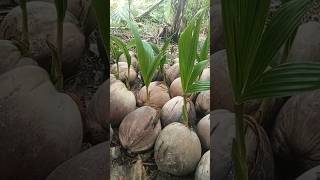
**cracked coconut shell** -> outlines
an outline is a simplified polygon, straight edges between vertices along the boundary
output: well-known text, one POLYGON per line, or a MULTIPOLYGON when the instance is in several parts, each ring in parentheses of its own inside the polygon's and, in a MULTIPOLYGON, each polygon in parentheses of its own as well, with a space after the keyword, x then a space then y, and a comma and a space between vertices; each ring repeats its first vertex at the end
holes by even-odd
POLYGON ((156 139, 161 130, 161 125, 158 112, 154 109, 148 106, 143 106, 129 113, 123 120, 119 128, 119 135, 120 141, 123 147, 131 152, 139 152, 147 150, 153 147, 156 139))
POLYGON ((150 107, 157 109, 155 110, 160 110, 166 102, 170 100, 170 96, 168 90, 168 89, 165 83, 161 81, 153 81, 155 82, 151 82, 149 86, 149 91, 150 97, 149 102, 147 102, 146 87, 147 86, 143 86, 138 93, 137 97, 138 105, 141 106, 152 106, 150 107))
POLYGON ((201 157, 201 146, 200 141, 198 137, 195 132, 184 125, 180 123, 175 122, 168 125, 161 131, 156 141, 154 152, 154 158, 159 170, 173 175, 180 176, 184 176, 189 174, 193 172, 196 168, 201 157))
MULTIPOLYGON (((179 122, 182 123, 183 121, 183 109, 184 101, 183 97, 179 96, 176 96, 168 101, 162 108, 160 114, 161 121, 162 127, 164 127, 171 123, 175 122, 179 122)), ((196 114, 194 106, 192 102, 193 101, 189 101, 187 105, 187 108, 189 117, 189 121, 193 124, 195 124, 196 118, 196 114)))

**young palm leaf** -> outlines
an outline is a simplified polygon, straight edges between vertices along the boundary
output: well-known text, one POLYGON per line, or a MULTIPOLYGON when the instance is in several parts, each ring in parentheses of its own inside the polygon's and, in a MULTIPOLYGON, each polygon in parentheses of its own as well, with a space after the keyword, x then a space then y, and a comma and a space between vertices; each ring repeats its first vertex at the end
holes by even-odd
POLYGON ((222 10, 226 42, 229 71, 232 84, 234 95, 236 119, 236 137, 233 146, 233 155, 234 159, 236 180, 248 180, 248 172, 245 142, 245 132, 243 116, 243 103, 252 99, 283 96, 289 96, 302 91, 320 88, 320 64, 314 63, 284 64, 271 68, 270 65, 274 57, 282 45, 294 34, 300 23, 307 9, 308 4, 313 0, 291 0, 282 5, 268 24, 265 28, 268 12, 270 4, 270 0, 259 1, 253 0, 222 0, 222 10))
POLYGON ((160 64, 161 60, 165 55, 164 51, 159 53, 160 54, 155 55, 152 46, 148 43, 142 40, 139 34, 138 29, 135 23, 128 21, 128 25, 134 36, 137 52, 138 61, 140 66, 142 77, 143 75, 143 80, 146 87, 147 99, 147 103, 149 103, 149 99, 150 95, 148 89, 155 72, 157 68, 160 64))
POLYGON ((61 91, 63 88, 63 82, 62 65, 62 61, 63 41, 63 24, 65 16, 67 9, 67 0, 55 0, 55 4, 57 12, 57 32, 56 49, 52 49, 54 55, 52 57, 53 62, 52 63, 52 74, 54 83, 57 89, 61 91))
POLYGON ((198 77, 202 73, 203 69, 207 66, 208 60, 204 60, 197 63, 195 63, 197 56, 197 49, 199 41, 199 35, 200 29, 205 11, 205 9, 201 9, 195 16, 190 23, 186 28, 181 34, 178 44, 179 48, 179 64, 181 80, 182 87, 184 100, 183 114, 184 124, 189 127, 189 122, 187 112, 187 100, 191 93, 208 90, 210 86, 210 82, 197 82, 198 77))
POLYGON ((125 56, 127 60, 127 64, 128 68, 127 73, 128 76, 126 81, 128 89, 130 85, 129 84, 130 71, 131 61, 131 57, 129 53, 129 51, 125 43, 120 40, 120 39, 115 36, 111 36, 111 41, 117 45, 122 51, 121 50, 120 53, 121 54, 116 58, 117 68, 117 73, 119 78, 119 68, 118 61, 119 63, 119 58, 122 53, 123 51, 123 53, 125 56))

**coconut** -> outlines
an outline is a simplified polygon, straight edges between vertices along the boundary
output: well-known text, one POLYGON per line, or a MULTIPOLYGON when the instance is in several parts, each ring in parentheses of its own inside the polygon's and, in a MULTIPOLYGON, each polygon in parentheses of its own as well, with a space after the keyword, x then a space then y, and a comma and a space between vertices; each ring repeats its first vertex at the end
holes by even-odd
POLYGON ((106 177, 109 177, 109 166, 110 164, 108 152, 109 148, 109 142, 105 142, 94 146, 83 152, 77 155, 71 159, 63 163, 56 168, 46 179, 47 180, 91 180, 93 179, 98 180, 106 179, 106 177))
POLYGON ((210 81, 210 68, 205 68, 202 73, 200 77, 200 80, 205 81, 210 81))
MULTIPOLYGON (((128 64, 125 62, 120 62, 118 63, 119 67, 119 79, 124 82, 127 80, 128 76, 128 64)), ((132 65, 130 67, 130 71, 129 82, 134 82, 137 77, 137 74, 132 65)), ((116 76, 117 76, 117 65, 115 64, 114 63, 111 67, 110 71, 116 76)))
POLYGON ((109 116, 110 120, 110 124, 113 126, 119 126, 124 117, 130 112, 136 109, 136 100, 134 94, 126 88, 126 87, 121 81, 117 80, 117 81, 111 84, 110 87, 110 105, 111 103, 110 110, 110 114, 109 116))
POLYGON ((177 63, 171 66, 165 71, 167 84, 170 85, 174 80, 180 76, 180 74, 179 63, 177 63))
MULTIPOLYGON (((67 9, 67 11, 71 13, 78 21, 80 23, 78 23, 85 34, 88 35, 93 31, 96 26, 96 22, 94 13, 90 5, 90 4, 89 0, 68 0, 67 9)), ((30 1, 39 1, 51 3, 54 3, 54 0, 27 0, 30 1)), ((20 4, 20 0, 16 0, 14 1, 18 4, 20 4)))
POLYGON ((36 65, 36 62, 29 58, 23 58, 21 54, 19 49, 15 46, 13 42, 6 40, 0 40, 0 50, 1 48, 0 55, 0 75, 16 67, 24 65, 36 65))
POLYGON ((320 31, 320 23, 316 22, 307 22, 309 23, 302 24, 298 29, 297 33, 293 42, 292 47, 289 53, 288 60, 291 62, 320 62, 320 35, 319 37, 320 31))
POLYGON ((210 90, 209 90, 201 92, 198 96, 197 96, 195 105, 197 112, 201 114, 205 114, 205 115, 210 113, 210 90))
MULTIPOLYGON (((134 52, 130 51, 129 52, 131 59, 131 64, 134 68, 137 72, 139 70, 138 61, 136 56, 134 52)), ((119 62, 127 62, 127 60, 125 54, 121 54, 119 58, 119 62)))
POLYGON ((149 93, 150 97, 149 98, 149 102, 147 102, 146 87, 147 86, 143 86, 138 93, 137 99, 139 107, 140 106, 142 106, 147 105, 152 107, 156 109, 156 110, 160 110, 166 102, 170 100, 168 89, 164 82, 158 81, 154 81, 156 82, 151 82, 149 86, 149 93))
POLYGON ((120 141, 123 147, 131 152, 139 152, 147 150, 153 147, 155 141, 159 134, 161 130, 161 125, 158 113, 156 110, 148 106, 143 106, 129 113, 123 120, 119 128, 119 135, 120 141))
POLYGON ((296 180, 317 180, 319 179, 320 165, 317 166, 307 171, 298 177, 296 180))
POLYGON ((209 114, 207 115, 201 119, 197 125, 196 131, 199 138, 201 142, 203 150, 209 150, 210 148, 210 114, 209 114))
MULTIPOLYGON (((160 114, 161 121, 162 127, 164 127, 171 123, 176 122, 183 122, 183 109, 184 101, 183 97, 179 96, 176 96, 168 101, 162 108, 160 114)), ((193 101, 188 101, 187 106, 189 121, 193 124, 195 124, 196 118, 196 114, 194 106, 192 102, 193 101)))
MULTIPOLYGON (((30 44, 31 55, 32 59, 36 60, 39 64, 41 66, 48 70, 50 70, 52 52, 47 43, 47 41, 54 46, 56 45, 56 14, 55 4, 43 2, 27 2, 28 14, 28 20, 30 44)), ((85 38, 84 36, 76 25, 73 24, 77 22, 71 14, 67 12, 63 26, 64 27, 63 38, 63 42, 62 67, 65 75, 70 75, 76 70, 85 48, 85 38)), ((22 15, 20 6, 11 10, 5 17, 0 26, 0 39, 6 39, 21 40, 22 30, 22 15)))
MULTIPOLYGON (((235 114, 227 110, 214 110, 211 115, 213 125, 211 127, 211 146, 214 147, 211 151, 212 153, 212 161, 216 162, 211 170, 212 178, 210 179, 215 179, 234 180, 234 175, 232 162, 232 147, 233 141, 235 137, 235 114)), ((247 152, 249 175, 249 179, 269 180, 274 179, 274 167, 273 156, 271 146, 267 135, 262 127, 252 120, 246 120, 247 128, 245 139, 247 152)))
POLYGON ((320 115, 320 90, 302 93, 304 94, 293 96, 287 101, 281 109, 277 117, 271 133, 271 142, 276 159, 281 165, 286 166, 286 169, 278 169, 285 174, 290 175, 294 178, 305 171, 319 164, 320 164, 320 131, 319 133, 320 124, 318 123, 320 115))
POLYGON ((170 93, 171 97, 182 96, 183 96, 183 92, 181 83, 181 79, 180 77, 176 79, 171 83, 170 88, 170 93))
POLYGON ((45 179, 51 171, 64 161, 70 158, 79 152, 81 148, 82 138, 82 126, 80 113, 76 104, 68 95, 57 92, 50 79, 46 71, 37 66, 29 65, 15 68, 5 73, 0 76, 0 86, 2 87, 0 91, 0 149, 0 167, 1 171, 0 175, 0 179, 12 179, 41 180, 45 179))
POLYGON ((221 4, 219 3, 215 4, 210 8, 212 8, 210 12, 210 23, 212 26, 213 27, 212 34, 214 34, 214 35, 211 39, 211 45, 212 43, 211 49, 210 51, 214 53, 225 48, 224 31, 222 15, 221 4))
POLYGON ((209 180, 210 178, 210 150, 206 152, 202 157, 199 163, 195 173, 195 180, 209 180))
POLYGON ((166 126, 160 133, 156 141, 154 152, 155 161, 157 165, 159 170, 174 175, 178 176, 182 176, 187 175, 193 172, 196 168, 199 161, 201 157, 201 146, 200 141, 196 133, 184 125, 180 123, 175 122, 166 126))
POLYGON ((109 136, 109 121, 110 123, 109 116, 109 94, 110 92, 109 87, 110 83, 109 79, 103 83, 98 89, 91 100, 88 105, 87 111, 87 115, 85 125, 85 130, 88 134, 91 143, 94 144, 100 143, 109 140, 108 134, 109 136))

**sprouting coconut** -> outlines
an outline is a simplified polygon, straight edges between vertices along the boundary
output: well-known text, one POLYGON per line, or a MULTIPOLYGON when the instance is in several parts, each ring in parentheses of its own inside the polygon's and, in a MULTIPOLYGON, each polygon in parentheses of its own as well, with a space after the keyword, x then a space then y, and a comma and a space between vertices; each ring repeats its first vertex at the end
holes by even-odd
POLYGON ((199 163, 195 173, 195 180, 209 180, 210 178, 210 150, 206 152, 202 157, 199 163))
POLYGON ((183 94, 182 88, 181 85, 181 78, 178 78, 176 79, 171 83, 170 88, 170 95, 171 97, 182 96, 183 94))
MULTIPOLYGON (((136 56, 134 52, 130 51, 129 52, 129 53, 131 57, 131 64, 134 68, 134 70, 138 72, 139 68, 138 61, 136 56)), ((125 56, 125 54, 121 54, 119 58, 119 62, 127 62, 127 60, 125 56)))
MULTIPOLYGON (((126 80, 128 79, 130 83, 131 82, 135 81, 135 80, 137 76, 137 74, 133 67, 134 66, 130 66, 130 72, 129 72, 130 74, 129 79, 128 76, 128 66, 126 62, 120 62, 118 63, 119 67, 119 75, 118 79, 124 82, 128 81, 126 80)), ((111 67, 110 71, 117 77, 118 76, 117 65, 115 64, 114 63, 111 67)))
POLYGON ((154 152, 154 157, 159 170, 165 172, 178 176, 182 176, 187 175, 193 172, 196 168, 201 157, 201 146, 200 141, 198 137, 195 132, 184 125, 180 123, 175 122, 166 126, 160 133, 156 141, 154 152), (177 146, 173 146, 173 144, 177 144, 177 146))
POLYGON ((147 150, 153 147, 155 141, 159 134, 161 130, 161 125, 159 116, 158 112, 154 109, 148 106, 143 106, 129 113, 123 120, 119 128, 119 135, 120 141, 123 147, 131 152, 139 152, 147 150))
POLYGON ((205 68, 202 73, 200 77, 200 80, 206 81, 210 81, 210 68, 205 68))
POLYGON ((293 43, 289 53, 288 60, 291 62, 320 62, 320 35, 319 37, 320 31, 320 23, 318 22, 309 22, 304 24, 303 24, 299 27, 293 43))
POLYGON ((90 148, 58 166, 45 180, 76 180, 74 179, 81 180, 94 180, 92 179, 99 180, 106 179, 109 175, 109 171, 107 170, 109 167, 110 157, 108 154, 109 146, 109 142, 104 142, 106 143, 101 143, 90 148))
POLYGON ((203 149, 208 150, 210 149, 210 114, 207 115, 201 119, 197 125, 196 131, 199 138, 201 142, 203 149))
POLYGON ((320 126, 319 122, 320 112, 320 91, 316 90, 293 96, 284 104, 277 117, 271 132, 271 141, 274 153, 277 160, 282 162, 283 166, 287 167, 282 171, 286 174, 291 175, 293 179, 298 175, 320 163, 320 146, 319 142, 320 132, 319 130, 320 126))
MULTIPOLYGON (((214 163, 212 170, 211 168, 212 179, 234 180, 234 174, 232 162, 232 143, 235 137, 235 114, 227 110, 219 110, 214 110, 211 114, 212 121, 211 138, 211 146, 216 148, 211 149, 212 155, 212 162, 220 162, 218 163, 214 163)), ((245 138, 247 152, 248 166, 251 171, 249 171, 249 179, 253 179, 266 180, 274 179, 274 166, 273 155, 270 143, 267 135, 263 128, 259 125, 253 120, 248 119, 246 124, 248 124, 245 138)))
POLYGON ((158 110, 160 110, 166 102, 170 100, 168 89, 164 82, 159 81, 155 81, 150 83, 148 92, 149 92, 150 97, 149 98, 149 102, 147 101, 146 86, 142 87, 138 94, 137 98, 138 104, 139 106, 143 106, 145 105, 150 106, 158 110))
POLYGON ((210 92, 209 90, 201 92, 198 96, 197 95, 195 106, 198 113, 203 114, 209 114, 210 112, 210 92))
POLYGON ((111 84, 110 87, 110 105, 111 103, 110 110, 110 114, 109 116, 110 120, 110 124, 113 126, 119 126, 124 117, 130 112, 136 109, 136 100, 134 94, 126 88, 125 84, 118 80, 117 81, 111 84))
MULTIPOLYGON (((171 123, 175 122, 179 122, 182 123, 183 121, 183 110, 182 110, 184 102, 183 101, 183 97, 179 96, 177 96, 171 99, 162 107, 160 115, 162 127, 164 127, 171 123)), ((189 120, 193 123, 191 124, 195 124, 196 118, 196 114, 194 106, 191 100, 190 102, 189 100, 187 108, 189 117, 189 120)))
POLYGON ((170 85, 174 80, 180 76, 179 63, 175 63, 175 64, 171 66, 165 71, 167 84, 170 85))
MULTIPOLYGON (((52 52, 47 43, 48 42, 55 47, 57 37, 56 36, 56 18, 57 18, 55 5, 51 3, 41 2, 29 2, 27 5, 29 33, 31 55, 32 59, 36 60, 38 64, 49 71, 52 59, 52 52)), ((85 49, 85 37, 76 25, 77 21, 71 14, 67 12, 65 18, 63 26, 64 31, 63 36, 63 43, 62 66, 63 71, 65 75, 73 74, 85 49)), ((16 7, 9 12, 3 20, 0 26, 0 39, 12 39, 18 41, 21 39, 22 27, 22 13, 20 7, 16 7)))
POLYGON ((0 40, 0 50, 1 48, 0 55, 0 75, 19 66, 26 65, 36 65, 37 63, 33 60, 29 58, 25 58, 21 55, 20 51, 17 46, 15 46, 13 42, 6 40, 0 40))
POLYGON ((82 126, 80 113, 76 104, 67 94, 57 92, 50 79, 46 71, 37 66, 30 65, 17 67, 0 75, 0 84, 1 88, 0 95, 0 105, 1 109, 0 114, 0 152, 0 167, 1 171, 0 175, 0 179, 12 179, 41 180, 45 179, 58 165, 72 157, 80 151, 82 140, 82 126))

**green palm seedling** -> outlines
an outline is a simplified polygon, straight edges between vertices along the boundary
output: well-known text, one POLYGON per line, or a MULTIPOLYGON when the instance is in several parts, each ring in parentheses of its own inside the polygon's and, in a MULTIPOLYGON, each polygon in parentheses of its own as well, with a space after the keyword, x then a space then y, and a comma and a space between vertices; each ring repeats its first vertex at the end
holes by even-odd
POLYGON ((52 79, 57 89, 57 90, 61 91, 63 88, 63 82, 62 65, 62 61, 63 41, 63 24, 65 16, 67 9, 67 0, 55 0, 55 4, 57 12, 57 31, 56 48, 48 43, 48 44, 53 52, 52 60, 52 64, 51 71, 52 79))
POLYGON ((229 73, 234 94, 234 100, 236 119, 236 136, 233 142, 232 152, 235 168, 235 172, 236 180, 248 180, 248 172, 245 142, 245 130, 243 110, 243 104, 249 100, 273 97, 278 97, 289 96, 304 91, 320 88, 320 63, 286 63, 271 67, 272 60, 281 47, 295 32, 300 23, 303 16, 312 0, 292 0, 284 3, 274 15, 267 26, 266 23, 270 4, 270 0, 222 0, 222 11, 225 30, 225 36, 227 51, 229 73))
POLYGON ((130 85, 129 84, 130 71, 131 61, 131 57, 129 53, 129 51, 125 43, 115 36, 111 36, 111 38, 112 44, 111 49, 115 57, 117 68, 117 78, 119 78, 119 59, 122 53, 123 54, 124 54, 127 60, 127 64, 128 68, 127 73, 128 76, 126 82, 128 89, 130 85))
POLYGON ((149 103, 150 95, 149 90, 148 88, 154 76, 156 70, 159 66, 161 62, 165 55, 165 51, 160 51, 160 53, 156 55, 155 54, 153 49, 150 43, 148 43, 142 40, 139 34, 138 29, 135 23, 128 21, 128 25, 134 36, 137 52, 138 61, 140 66, 141 72, 145 86, 146 86, 147 104, 149 103))
POLYGON ((206 9, 201 9, 191 21, 190 23, 182 33, 178 42, 179 48, 179 66, 180 70, 181 82, 183 93, 184 102, 183 111, 183 118, 185 126, 189 126, 189 123, 187 109, 187 103, 188 99, 191 94, 196 92, 208 90, 210 87, 209 81, 197 81, 199 76, 207 65, 209 60, 202 60, 197 63, 195 61, 197 57, 197 51, 199 40, 199 34, 204 14, 206 9))

